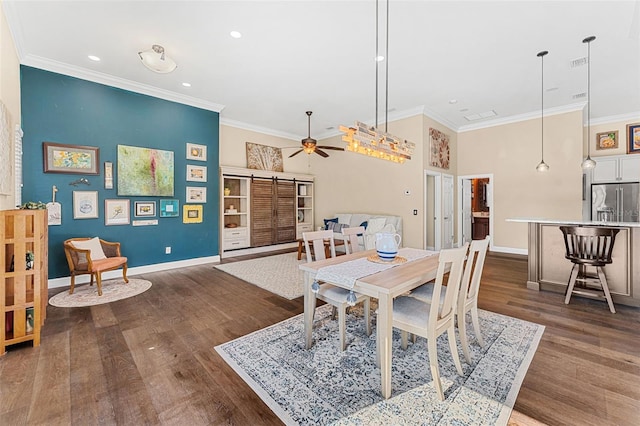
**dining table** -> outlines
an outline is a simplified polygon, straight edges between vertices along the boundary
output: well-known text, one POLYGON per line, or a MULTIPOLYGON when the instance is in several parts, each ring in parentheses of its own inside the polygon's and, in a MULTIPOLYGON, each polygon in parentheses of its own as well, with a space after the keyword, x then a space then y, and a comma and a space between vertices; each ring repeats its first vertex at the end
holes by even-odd
MULTIPOLYGON (((324 281, 378 299, 377 324, 377 349, 379 360, 381 379, 381 394, 386 400, 391 396, 392 390, 391 386, 393 303, 393 299, 425 283, 435 279, 438 266, 438 257, 437 252, 417 249, 408 249, 412 252, 400 249, 397 255, 403 258, 403 254, 411 253, 415 259, 395 264, 387 269, 357 278, 353 283, 353 287, 346 285, 339 279, 332 281, 324 281)), ((315 295, 312 290, 313 283, 322 268, 353 262, 363 258, 374 259, 377 255, 376 250, 369 250, 302 264, 298 267, 304 272, 304 327, 305 345, 308 350, 313 346, 312 331, 313 312, 316 306, 315 295)))

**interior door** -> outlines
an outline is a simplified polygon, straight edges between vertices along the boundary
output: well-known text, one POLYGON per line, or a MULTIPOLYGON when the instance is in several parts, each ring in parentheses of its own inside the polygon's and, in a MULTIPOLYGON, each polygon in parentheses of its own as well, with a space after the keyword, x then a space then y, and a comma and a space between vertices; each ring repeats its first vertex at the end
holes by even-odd
POLYGON ((463 179, 462 182, 462 245, 466 242, 471 242, 472 238, 472 194, 471 190, 472 186, 472 181, 469 179, 463 179))
POLYGON ((454 180, 452 175, 448 175, 442 174, 442 206, 443 210, 442 225, 442 249, 453 248, 454 234, 453 220, 454 210, 454 180))

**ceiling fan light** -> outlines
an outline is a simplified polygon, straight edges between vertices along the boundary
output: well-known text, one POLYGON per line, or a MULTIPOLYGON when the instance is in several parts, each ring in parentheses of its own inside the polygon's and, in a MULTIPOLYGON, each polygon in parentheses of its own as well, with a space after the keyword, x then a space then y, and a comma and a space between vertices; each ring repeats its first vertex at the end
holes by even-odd
POLYGON ((170 73, 176 69, 177 65, 171 58, 166 55, 163 47, 159 45, 153 45, 151 49, 139 52, 138 53, 143 64, 149 69, 157 73, 170 73))

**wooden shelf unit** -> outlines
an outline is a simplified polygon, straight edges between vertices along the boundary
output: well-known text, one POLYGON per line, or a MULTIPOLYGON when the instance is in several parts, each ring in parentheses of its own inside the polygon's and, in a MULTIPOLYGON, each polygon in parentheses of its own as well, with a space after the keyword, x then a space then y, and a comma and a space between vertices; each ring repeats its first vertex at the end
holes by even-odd
POLYGON ((0 355, 4 355, 7 346, 31 340, 34 346, 38 346, 40 342, 40 330, 46 318, 48 265, 47 228, 47 217, 46 210, 8 210, 0 212, 0 355), (31 265, 27 265, 26 256, 29 251, 35 255, 31 265))

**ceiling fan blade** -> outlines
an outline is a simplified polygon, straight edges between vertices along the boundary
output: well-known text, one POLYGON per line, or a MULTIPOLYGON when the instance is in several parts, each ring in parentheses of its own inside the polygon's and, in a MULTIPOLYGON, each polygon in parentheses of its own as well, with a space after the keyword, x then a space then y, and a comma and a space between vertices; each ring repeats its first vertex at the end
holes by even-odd
POLYGON ((303 151, 303 149, 299 149, 299 150, 290 155, 288 158, 290 158, 298 154, 303 151))
POLYGON ((327 158, 329 155, 323 151, 319 149, 317 146, 314 152, 325 158, 327 158))
POLYGON ((345 149, 341 147, 327 146, 317 146, 317 148, 333 150, 342 151, 346 150, 345 149))

